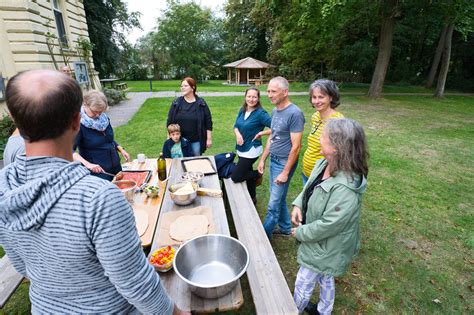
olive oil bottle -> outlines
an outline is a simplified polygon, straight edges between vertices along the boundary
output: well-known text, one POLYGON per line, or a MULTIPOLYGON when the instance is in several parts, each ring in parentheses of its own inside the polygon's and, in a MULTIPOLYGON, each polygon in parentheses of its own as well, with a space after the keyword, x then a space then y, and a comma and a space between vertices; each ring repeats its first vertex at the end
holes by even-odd
POLYGON ((166 161, 163 156, 163 154, 161 151, 158 161, 157 160, 158 176, 160 181, 164 181, 165 180, 167 176, 166 169, 166 161))

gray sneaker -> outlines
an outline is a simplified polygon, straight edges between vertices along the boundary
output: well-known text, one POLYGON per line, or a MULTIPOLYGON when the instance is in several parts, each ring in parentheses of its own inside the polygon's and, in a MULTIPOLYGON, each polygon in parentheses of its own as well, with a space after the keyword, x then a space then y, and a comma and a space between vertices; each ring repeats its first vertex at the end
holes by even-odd
POLYGON ((278 227, 273 230, 272 234, 276 236, 291 237, 291 232, 286 232, 286 233, 282 231, 281 231, 278 227))

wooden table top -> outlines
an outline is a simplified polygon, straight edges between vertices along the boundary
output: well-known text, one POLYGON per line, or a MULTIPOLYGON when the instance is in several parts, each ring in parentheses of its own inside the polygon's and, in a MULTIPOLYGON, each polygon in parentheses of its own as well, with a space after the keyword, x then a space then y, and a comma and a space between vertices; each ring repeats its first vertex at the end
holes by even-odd
MULTIPOLYGON (((214 299, 204 299, 191 293, 189 286, 175 274, 173 269, 165 273, 160 273, 160 277, 163 285, 170 296, 180 309, 195 312, 212 312, 238 309, 243 303, 243 298, 240 281, 230 293, 220 298, 214 299)), ((160 222, 162 215, 168 212, 173 211, 197 207, 198 206, 204 206, 212 209, 216 234, 221 234, 230 235, 223 198, 221 197, 197 196, 196 200, 191 204, 187 206, 179 206, 174 204, 170 197, 168 189, 166 190, 161 207, 160 218, 157 225, 150 254, 157 248, 157 241, 159 233, 160 222)), ((184 172, 181 163, 181 159, 173 159, 168 182, 172 184, 179 181, 182 174, 184 172)), ((199 186, 206 188, 221 189, 219 180, 217 174, 205 176, 199 186)), ((209 157, 214 165, 215 167, 215 162, 213 157, 209 157)))
POLYGON ((100 82, 112 82, 120 80, 121 79, 115 78, 109 78, 107 79, 100 79, 100 82))
MULTIPOLYGON (((148 213, 148 226, 145 232, 141 237, 142 246, 146 247, 151 245, 155 231, 160 211, 164 193, 167 188, 167 182, 163 182, 159 181, 157 171, 157 159, 146 159, 144 163, 140 163, 136 160, 129 163, 124 164, 124 170, 152 170, 152 175, 148 183, 148 184, 157 186, 160 188, 159 195, 154 198, 150 198, 143 192, 134 194, 134 197, 132 207, 135 210, 141 209, 148 213)), ((169 173, 172 160, 167 158, 167 171, 169 173)))

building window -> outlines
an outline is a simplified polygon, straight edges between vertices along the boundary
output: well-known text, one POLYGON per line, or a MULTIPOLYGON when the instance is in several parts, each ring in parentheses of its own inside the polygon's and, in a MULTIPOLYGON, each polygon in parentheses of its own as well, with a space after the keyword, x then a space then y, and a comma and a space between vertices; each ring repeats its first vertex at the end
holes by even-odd
POLYGON ((66 48, 68 47, 68 43, 64 22, 63 15, 60 6, 59 1, 61 0, 53 0, 53 10, 55 18, 57 30, 58 32, 59 42, 61 46, 61 47, 66 48))

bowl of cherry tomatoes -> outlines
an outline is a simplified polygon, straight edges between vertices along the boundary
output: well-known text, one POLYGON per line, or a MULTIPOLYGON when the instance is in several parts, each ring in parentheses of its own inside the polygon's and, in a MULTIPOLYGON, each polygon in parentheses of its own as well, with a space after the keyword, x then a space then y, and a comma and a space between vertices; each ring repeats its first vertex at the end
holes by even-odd
POLYGON ((172 246, 165 246, 156 250, 150 255, 149 262, 154 266, 156 271, 162 272, 166 272, 173 268, 173 262, 176 252, 176 248, 172 246))

